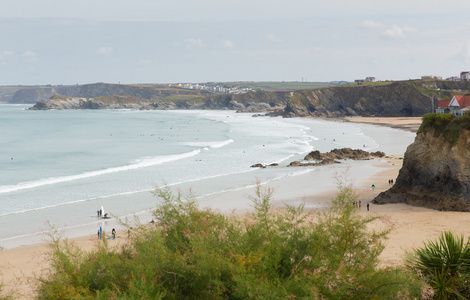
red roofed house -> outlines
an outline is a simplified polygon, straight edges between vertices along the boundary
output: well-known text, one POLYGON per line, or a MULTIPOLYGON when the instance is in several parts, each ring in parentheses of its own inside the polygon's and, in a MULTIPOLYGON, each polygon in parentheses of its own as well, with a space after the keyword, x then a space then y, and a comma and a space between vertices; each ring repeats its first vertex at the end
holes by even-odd
POLYGON ((456 116, 462 116, 466 113, 465 112, 470 110, 470 94, 466 94, 468 95, 458 95, 454 96, 451 100, 443 101, 439 101, 439 104, 437 110, 436 108, 436 113, 450 113, 455 115, 456 116))

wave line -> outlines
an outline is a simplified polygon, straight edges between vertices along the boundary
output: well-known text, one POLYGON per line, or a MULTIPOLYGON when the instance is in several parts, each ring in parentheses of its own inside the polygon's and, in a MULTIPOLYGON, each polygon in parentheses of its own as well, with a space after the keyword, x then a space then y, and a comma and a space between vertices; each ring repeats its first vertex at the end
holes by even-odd
POLYGON ((20 183, 14 185, 0 186, 0 193, 7 193, 27 189, 37 188, 38 187, 77 180, 93 177, 114 173, 138 169, 141 168, 148 167, 186 158, 199 154, 202 150, 194 150, 187 153, 156 157, 143 159, 133 164, 124 166, 116 167, 95 171, 86 172, 81 174, 58 177, 54 177, 32 181, 20 183))

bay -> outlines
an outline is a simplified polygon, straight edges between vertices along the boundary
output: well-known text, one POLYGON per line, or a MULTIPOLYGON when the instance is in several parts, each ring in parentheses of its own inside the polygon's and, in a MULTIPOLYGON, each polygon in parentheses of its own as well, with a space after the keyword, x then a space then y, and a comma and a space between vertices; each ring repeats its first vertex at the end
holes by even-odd
MULTIPOLYGON (((200 197, 248 187, 259 181, 268 184, 282 177, 293 177, 309 172, 318 172, 318 191, 322 191, 333 180, 318 168, 299 168, 285 167, 290 161, 302 159, 312 149, 325 152, 335 148, 358 148, 368 151, 384 151, 387 155, 402 154, 414 138, 414 133, 378 126, 304 118, 287 119, 266 117, 228 111, 146 111, 124 110, 65 110, 31 111, 24 105, 0 105, 0 246, 11 247, 37 241, 43 232, 52 224, 60 229, 80 228, 75 234, 89 233, 102 222, 96 218, 96 210, 102 206, 116 217, 129 217, 152 209, 158 202, 150 193, 156 185, 168 185, 174 188, 191 189, 200 197), (279 167, 262 169, 250 168, 255 163, 269 164, 278 163, 279 167)), ((225 204, 220 207, 237 207, 237 203, 225 204)), ((368 164, 369 172, 374 172, 374 164, 368 164)))

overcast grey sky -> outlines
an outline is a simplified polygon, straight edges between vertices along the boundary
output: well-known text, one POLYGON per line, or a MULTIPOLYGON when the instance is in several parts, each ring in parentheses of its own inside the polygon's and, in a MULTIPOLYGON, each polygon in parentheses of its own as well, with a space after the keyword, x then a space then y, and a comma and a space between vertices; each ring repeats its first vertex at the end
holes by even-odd
POLYGON ((129 1, 111 0, 0 0, 0 85, 33 84, 81 84, 99 82, 120 83, 158 83, 228 81, 314 81, 352 80, 373 76, 380 80, 399 80, 417 78, 423 75, 457 76, 462 71, 470 71, 470 0, 396 0, 392 1, 372 0, 332 0, 326 1, 304 0, 199 0, 135 0, 129 1))

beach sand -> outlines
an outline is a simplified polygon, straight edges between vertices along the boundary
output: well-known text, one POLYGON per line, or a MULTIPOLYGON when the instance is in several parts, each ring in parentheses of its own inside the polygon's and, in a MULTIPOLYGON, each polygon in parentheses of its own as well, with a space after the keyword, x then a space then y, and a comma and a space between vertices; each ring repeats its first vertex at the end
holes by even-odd
POLYGON ((349 122, 361 123, 365 123, 379 125, 394 128, 412 131, 413 132, 417 132, 421 124, 422 118, 420 117, 398 117, 394 118, 374 117, 365 117, 356 116, 352 117, 348 117, 341 119, 349 122))
MULTIPOLYGON (((396 266, 402 264, 403 257, 406 250, 422 246, 424 241, 437 238, 442 231, 449 230, 459 234, 464 234, 470 225, 470 214, 461 212, 444 212, 401 204, 374 205, 370 203, 370 211, 366 210, 366 204, 381 192, 386 190, 390 187, 388 183, 389 179, 396 179, 403 160, 402 156, 393 156, 381 160, 380 166, 382 170, 370 178, 362 179, 360 186, 357 190, 362 206, 359 210, 360 214, 365 215, 370 214, 380 216, 380 219, 371 224, 371 229, 392 228, 389 239, 385 241, 385 249, 380 257, 382 266, 396 266), (376 187, 373 191, 371 187, 373 183, 376 187)), ((49 265, 47 259, 47 244, 28 245, 6 250, 0 252, 0 272, 3 280, 5 292, 14 292, 15 299, 30 299, 34 296, 34 292, 37 282, 35 278, 47 271, 49 265)), ((370 123, 416 131, 422 118, 370 118, 352 117, 346 121, 370 123)), ((306 195, 301 198, 308 208, 309 203, 329 203, 335 196, 338 191, 329 191, 318 194, 306 195)), ((97 235, 70 239, 77 245, 86 251, 94 248, 98 242, 97 235)), ((118 232, 119 239, 109 241, 113 244, 124 243, 127 239, 127 233, 118 232)), ((298 181, 308 183, 308 175, 296 176, 298 181)), ((286 185, 288 181, 279 181, 277 185, 286 185)), ((291 202, 297 203, 298 199, 291 202)))

